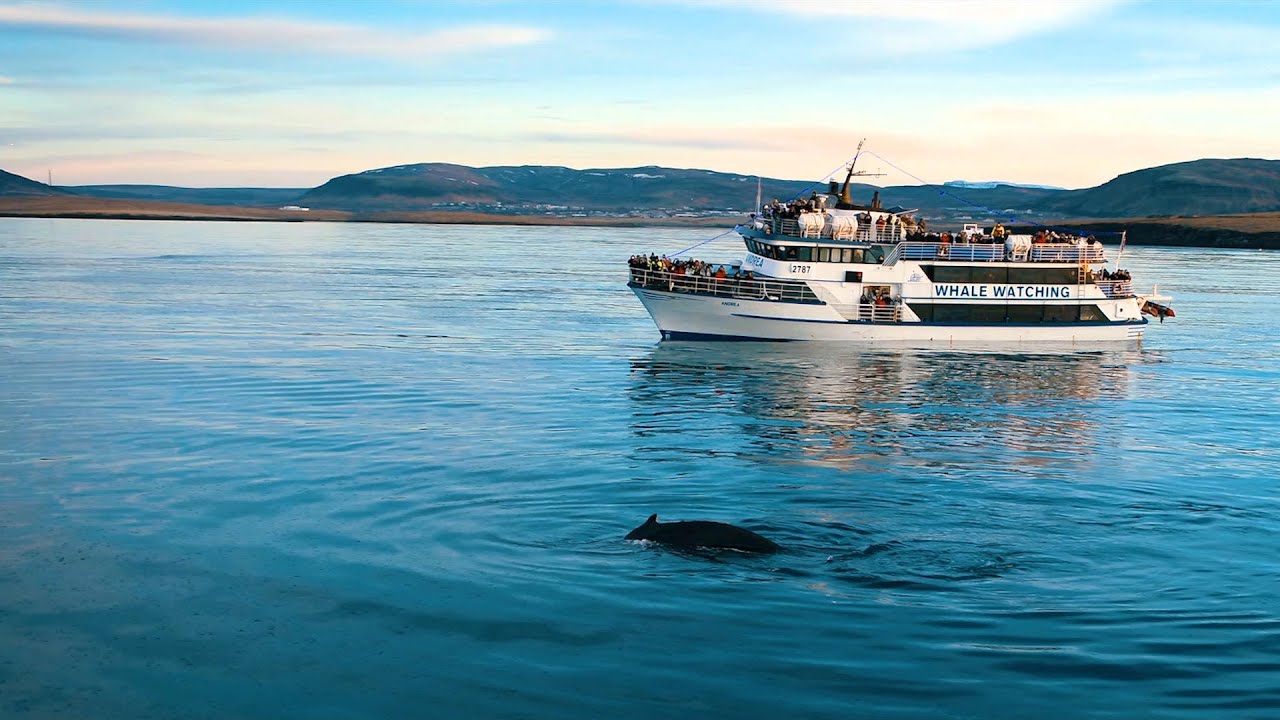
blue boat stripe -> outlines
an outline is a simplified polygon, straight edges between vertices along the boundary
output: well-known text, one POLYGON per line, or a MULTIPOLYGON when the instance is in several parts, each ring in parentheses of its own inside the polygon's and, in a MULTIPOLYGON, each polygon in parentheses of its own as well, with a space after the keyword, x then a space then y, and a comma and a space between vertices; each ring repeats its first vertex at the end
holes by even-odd
POLYGON ((746 314, 732 313, 731 316, 743 318, 772 320, 784 322, 817 323, 824 324, 848 324, 855 321, 843 320, 831 320, 811 319, 789 318, 784 318, 746 314))

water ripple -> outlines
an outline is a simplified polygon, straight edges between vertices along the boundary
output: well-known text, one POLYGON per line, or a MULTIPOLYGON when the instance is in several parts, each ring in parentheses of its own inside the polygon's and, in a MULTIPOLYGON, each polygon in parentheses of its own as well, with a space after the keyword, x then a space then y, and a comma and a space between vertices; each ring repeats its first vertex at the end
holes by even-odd
POLYGON ((424 713, 466 717, 650 717, 656 714, 734 717, 1265 717, 1280 704, 1280 609, 1275 592, 1277 413, 1277 339, 1267 313, 1280 295, 1278 260, 1262 252, 1133 249, 1125 259, 1177 297, 1178 319, 1151 329, 1143 350, 1026 354, 876 351, 833 345, 658 343, 651 322, 624 287, 620 262, 637 249, 688 247, 698 231, 269 224, 187 224, 4 220, 0 246, 0 630, 0 713, 7 717, 401 717, 424 713), (781 553, 678 552, 621 538, 650 515, 738 523, 778 541, 781 553), (1229 267, 1232 282, 1205 286, 1229 267))

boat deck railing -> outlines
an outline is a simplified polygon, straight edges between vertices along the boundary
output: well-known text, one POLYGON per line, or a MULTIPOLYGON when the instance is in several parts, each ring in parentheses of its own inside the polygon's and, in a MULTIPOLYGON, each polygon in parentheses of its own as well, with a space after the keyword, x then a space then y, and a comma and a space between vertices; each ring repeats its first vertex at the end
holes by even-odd
POLYGON ((901 321, 901 307, 896 305, 882 305, 860 303, 844 306, 840 306, 836 308, 847 320, 877 323, 896 323, 901 321))
POLYGON ((901 308, 898 306, 883 306, 867 304, 859 304, 859 313, 860 319, 866 320, 872 322, 901 322, 901 308))
POLYGON ((1126 298, 1135 296, 1132 280, 1099 280, 1095 282, 1107 298, 1126 298))
POLYGON ((1014 261, 1040 263, 1105 263, 1105 251, 1101 245, 1051 244, 1038 244, 1007 252, 1004 243, 942 243, 913 241, 899 243, 883 262, 884 266, 891 266, 902 260, 927 261, 990 262, 1014 261))
POLYGON ((766 278, 718 277, 682 274, 661 270, 630 268, 630 285, 675 292, 739 299, 819 304, 823 303, 805 282, 766 278))
MULTIPOLYGON (((806 239, 841 240, 853 242, 878 243, 890 244, 902 241, 906 237, 903 225, 882 225, 859 223, 856 228, 852 225, 836 225, 829 222, 822 223, 812 222, 806 224, 794 218, 773 218, 771 219, 758 219, 754 227, 771 235, 783 235, 806 239)), ((820 219, 822 216, 813 216, 820 219)))
POLYGON ((1101 244, 1088 245, 1064 244, 1041 244, 1030 246, 1029 262, 1045 262, 1106 263, 1105 252, 1101 244))

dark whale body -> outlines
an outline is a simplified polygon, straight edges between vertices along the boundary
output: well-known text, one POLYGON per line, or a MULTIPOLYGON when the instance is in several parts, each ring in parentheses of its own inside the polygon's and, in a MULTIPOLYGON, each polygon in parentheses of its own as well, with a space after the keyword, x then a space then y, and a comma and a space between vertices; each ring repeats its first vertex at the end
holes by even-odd
POLYGON ((756 553, 774 553, 780 549, 776 543, 753 532, 728 524, 711 521, 691 521, 660 523, 655 513, 643 524, 633 530, 625 537, 629 540, 646 540, 680 548, 724 548, 756 553))

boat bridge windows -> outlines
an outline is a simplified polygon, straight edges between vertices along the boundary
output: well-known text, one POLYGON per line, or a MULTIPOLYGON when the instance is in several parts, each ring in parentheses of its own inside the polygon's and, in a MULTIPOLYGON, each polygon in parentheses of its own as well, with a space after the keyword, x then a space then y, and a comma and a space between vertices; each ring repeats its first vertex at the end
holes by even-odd
POLYGON ((1093 323, 1108 322, 1107 318, 1096 304, 1069 304, 997 303, 975 304, 915 302, 908 302, 908 307, 925 323, 954 324, 1025 324, 1030 325, 1064 323, 1093 323))
POLYGON ((844 263, 863 264, 879 264, 885 259, 885 249, 879 246, 861 247, 823 247, 780 245, 767 243, 751 238, 745 238, 746 246, 751 253, 770 259, 783 261, 844 263))
POLYGON ((1005 284, 1028 285, 1046 284, 1057 285, 1076 285, 1079 281, 1078 269, 1074 267, 1024 267, 945 265, 921 265, 923 271, 933 283, 1001 285, 1005 284))

